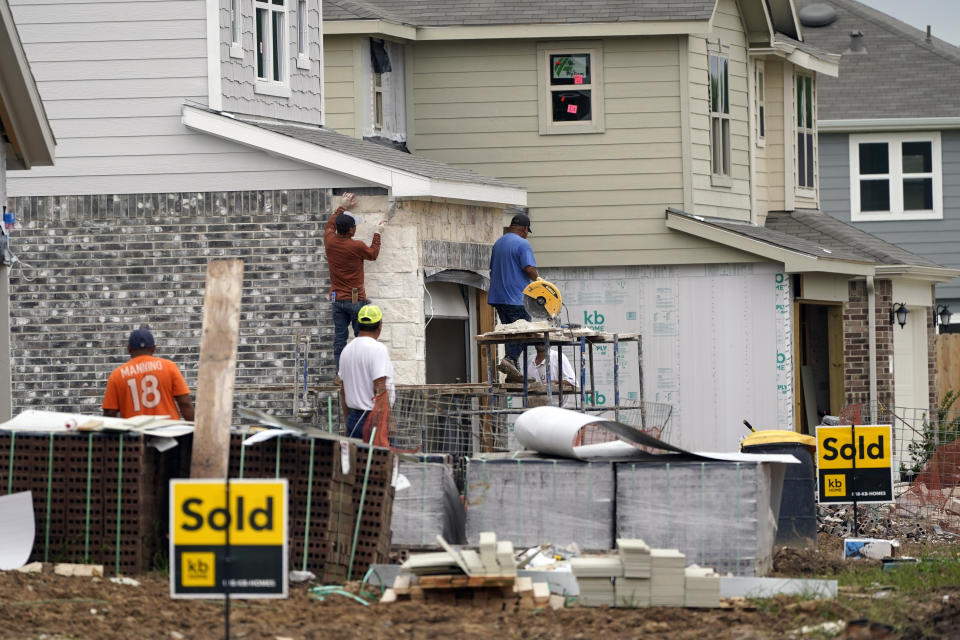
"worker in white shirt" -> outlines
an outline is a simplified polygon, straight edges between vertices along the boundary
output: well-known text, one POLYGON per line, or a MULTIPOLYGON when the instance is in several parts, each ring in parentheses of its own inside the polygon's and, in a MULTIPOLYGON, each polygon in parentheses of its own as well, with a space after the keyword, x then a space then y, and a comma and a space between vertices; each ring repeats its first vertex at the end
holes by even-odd
MULTIPOLYGON (((568 408, 575 406, 576 386, 575 372, 566 355, 558 352, 557 347, 551 347, 549 361, 550 371, 550 379, 553 386, 553 405, 557 404, 558 393, 555 385, 562 375, 562 381, 564 396, 562 406, 568 408)), ((536 355, 534 359, 527 364, 527 379, 545 386, 547 379, 547 352, 544 344, 539 343, 535 345, 536 355)), ((523 362, 519 367, 523 371, 523 362)), ((528 356, 525 351, 524 358, 528 356)))
POLYGON ((357 312, 359 331, 356 337, 348 343, 341 354, 339 364, 339 376, 342 380, 340 399, 346 425, 346 436, 354 438, 362 438, 364 424, 368 415, 373 410, 377 395, 388 393, 390 407, 395 403, 394 372, 388 348, 378 340, 382 327, 382 313, 379 307, 372 305, 365 305, 357 312))

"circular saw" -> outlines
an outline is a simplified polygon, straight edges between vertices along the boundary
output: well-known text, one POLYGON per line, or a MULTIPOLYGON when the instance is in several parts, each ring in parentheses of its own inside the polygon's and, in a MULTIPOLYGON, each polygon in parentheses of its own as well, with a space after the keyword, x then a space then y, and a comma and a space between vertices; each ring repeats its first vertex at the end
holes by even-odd
POLYGON ((542 279, 538 279, 529 283, 523 290, 524 300, 524 308, 534 321, 548 320, 557 323, 562 306, 562 295, 554 284, 542 279))

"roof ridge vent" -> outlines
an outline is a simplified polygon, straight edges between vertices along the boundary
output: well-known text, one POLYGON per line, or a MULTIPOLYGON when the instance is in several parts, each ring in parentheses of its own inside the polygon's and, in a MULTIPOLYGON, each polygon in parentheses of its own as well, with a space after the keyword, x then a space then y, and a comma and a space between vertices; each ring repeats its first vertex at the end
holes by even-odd
POLYGON ((863 33, 859 30, 854 30, 850 32, 850 47, 842 53, 845 55, 851 55, 866 54, 867 51, 863 44, 863 33))
POLYGON ((803 26, 812 28, 828 26, 837 20, 837 14, 833 7, 825 3, 814 3, 803 7, 799 11, 799 17, 800 21, 803 26))

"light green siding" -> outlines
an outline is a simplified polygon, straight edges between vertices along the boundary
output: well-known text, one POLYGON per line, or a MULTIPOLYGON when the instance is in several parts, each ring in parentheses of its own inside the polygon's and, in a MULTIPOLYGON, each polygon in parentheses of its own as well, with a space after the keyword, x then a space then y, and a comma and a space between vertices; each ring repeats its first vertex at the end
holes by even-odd
POLYGON ((354 36, 345 37, 327 36, 324 40, 324 52, 325 116, 325 126, 343 134, 354 136, 359 129, 357 115, 355 111, 355 97, 359 95, 360 87, 354 85, 358 71, 355 58, 355 47, 358 37, 354 36))
POLYGON ((716 8, 713 31, 707 38, 691 37, 688 41, 690 121, 691 134, 693 187, 693 213, 746 221, 750 219, 750 190, 749 135, 746 38, 736 2, 732 0, 720 0, 716 8), (729 184, 719 184, 712 178, 711 158, 708 47, 708 38, 714 51, 718 38, 723 52, 729 61, 730 141, 731 147, 729 184))
POLYGON ((679 48, 681 39, 675 37, 611 38, 602 40, 605 131, 601 133, 539 135, 536 41, 458 42, 414 43, 413 104, 414 152, 526 186, 535 232, 531 237, 540 266, 643 264, 749 259, 741 254, 721 249, 722 257, 715 255, 711 244, 664 229, 664 208, 683 205, 679 48))

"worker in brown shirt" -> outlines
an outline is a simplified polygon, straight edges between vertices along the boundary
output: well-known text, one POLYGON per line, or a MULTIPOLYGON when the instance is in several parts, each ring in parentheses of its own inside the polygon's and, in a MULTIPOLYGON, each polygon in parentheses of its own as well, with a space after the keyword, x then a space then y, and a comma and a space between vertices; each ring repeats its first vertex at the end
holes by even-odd
POLYGON ((340 354, 346 345, 348 336, 348 326, 352 326, 355 337, 359 329, 357 314, 361 307, 369 304, 364 287, 364 260, 376 260, 380 252, 381 240, 380 232, 385 222, 378 223, 376 232, 369 247, 361 241, 353 239, 356 229, 356 218, 347 212, 357 204, 354 193, 346 193, 341 196, 340 205, 326 223, 324 235, 325 252, 330 273, 332 310, 334 326, 334 349, 335 371, 339 370, 340 354))

